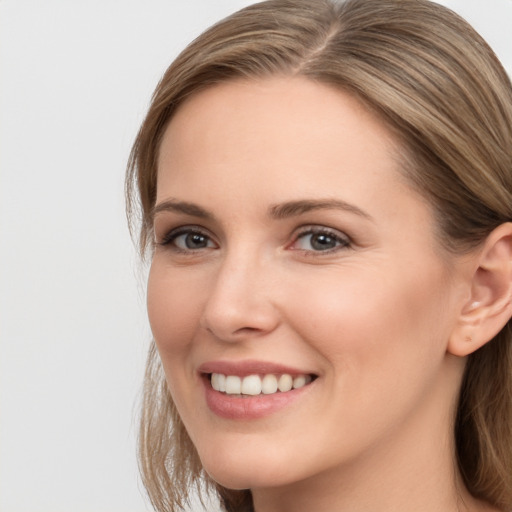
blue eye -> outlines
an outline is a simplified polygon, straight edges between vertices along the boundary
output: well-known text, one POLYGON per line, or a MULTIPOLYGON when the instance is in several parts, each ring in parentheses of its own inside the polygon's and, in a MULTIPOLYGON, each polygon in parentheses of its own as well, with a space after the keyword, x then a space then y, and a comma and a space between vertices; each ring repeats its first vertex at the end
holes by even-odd
POLYGON ((349 239, 345 236, 324 228, 311 228, 306 231, 299 234, 293 244, 291 248, 295 250, 322 252, 328 252, 343 248, 350 245, 349 239))
POLYGON ((167 235, 165 237, 161 244, 162 245, 170 245, 180 251, 195 251, 204 249, 215 248, 216 244, 212 241, 210 237, 197 229, 189 228, 180 228, 180 229, 172 231, 167 235))

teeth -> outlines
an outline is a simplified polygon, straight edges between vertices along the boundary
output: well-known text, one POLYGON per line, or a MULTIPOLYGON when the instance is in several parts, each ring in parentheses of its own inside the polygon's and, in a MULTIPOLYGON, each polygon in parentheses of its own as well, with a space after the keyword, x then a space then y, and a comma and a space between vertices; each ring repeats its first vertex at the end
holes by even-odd
POLYGON ((306 377, 304 376, 297 376, 293 381, 293 388, 296 389, 303 387, 306 383, 306 377))
POLYGON ((291 376, 287 374, 284 374, 279 378, 278 387, 281 392, 285 392, 291 390, 293 387, 293 380, 291 376))
POLYGON ((303 387, 311 382, 312 378, 308 375, 298 375, 293 378, 288 374, 284 374, 277 376, 273 374, 267 374, 262 377, 259 375, 252 375, 241 378, 237 376, 211 373, 211 384, 213 389, 231 395, 245 395, 254 396, 262 394, 268 395, 278 392, 285 392, 303 387))
POLYGON ((241 381, 240 377, 236 376, 226 376, 225 384, 226 390, 225 392, 228 394, 241 394, 241 381))
POLYGON ((211 382, 213 389, 214 389, 218 391, 225 392, 226 390, 226 376, 222 374, 217 374, 213 373, 211 377, 211 382))
POLYGON ((241 393, 248 395, 259 395, 262 390, 262 381, 258 375, 251 375, 243 378, 241 388, 241 393))
POLYGON ((218 374, 218 386, 219 386, 218 390, 222 392, 226 392, 226 379, 225 375, 221 374, 218 374))
POLYGON ((267 374, 269 375, 265 375, 263 379, 262 378, 261 386, 263 394, 272 394, 276 392, 278 388, 278 382, 276 376, 272 374, 267 374))

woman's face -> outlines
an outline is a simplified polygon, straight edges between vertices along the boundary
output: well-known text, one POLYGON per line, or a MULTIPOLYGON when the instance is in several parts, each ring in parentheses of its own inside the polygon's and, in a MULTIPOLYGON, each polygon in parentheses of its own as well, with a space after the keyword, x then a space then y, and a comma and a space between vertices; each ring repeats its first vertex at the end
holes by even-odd
POLYGON ((455 263, 436 244, 431 209, 406 183, 398 169, 398 148, 386 128, 349 95, 302 78, 276 78, 257 81, 228 82, 198 93, 181 106, 165 131, 158 162, 158 184, 154 223, 156 245, 148 285, 149 318, 174 402, 206 470, 225 487, 253 489, 287 485, 320 476, 334 475, 365 462, 415 456, 416 449, 436 451, 440 436, 447 435, 463 364, 445 350, 466 292, 455 263))

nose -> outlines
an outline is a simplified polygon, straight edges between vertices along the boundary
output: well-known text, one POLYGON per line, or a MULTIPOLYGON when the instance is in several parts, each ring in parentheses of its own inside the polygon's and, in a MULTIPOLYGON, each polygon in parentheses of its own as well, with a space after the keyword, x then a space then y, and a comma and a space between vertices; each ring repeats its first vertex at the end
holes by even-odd
POLYGON ((234 342, 265 335, 275 330, 279 323, 279 312, 274 300, 277 287, 276 273, 271 271, 271 264, 259 261, 255 258, 248 258, 234 255, 224 260, 216 275, 212 277, 210 292, 203 310, 200 324, 218 340, 226 342, 234 342))

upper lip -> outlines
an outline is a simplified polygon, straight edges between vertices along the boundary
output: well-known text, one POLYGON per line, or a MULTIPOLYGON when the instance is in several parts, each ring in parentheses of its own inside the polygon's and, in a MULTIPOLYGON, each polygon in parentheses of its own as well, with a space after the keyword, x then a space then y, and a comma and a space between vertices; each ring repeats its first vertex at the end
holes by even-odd
POLYGON ((271 362, 252 360, 234 361, 220 360, 218 361, 212 361, 201 364, 198 369, 199 373, 208 374, 215 373, 238 376, 242 377, 250 375, 280 374, 301 375, 316 375, 312 372, 303 370, 284 365, 271 362))

